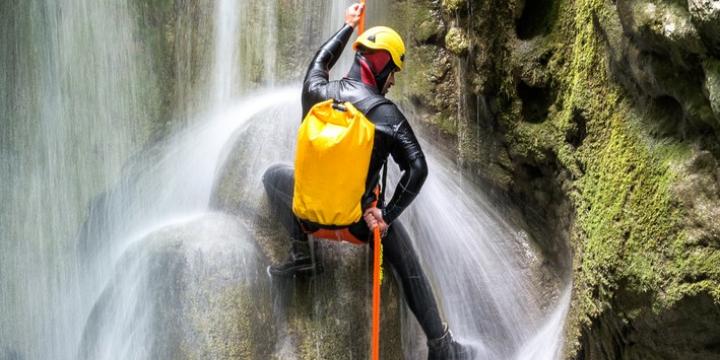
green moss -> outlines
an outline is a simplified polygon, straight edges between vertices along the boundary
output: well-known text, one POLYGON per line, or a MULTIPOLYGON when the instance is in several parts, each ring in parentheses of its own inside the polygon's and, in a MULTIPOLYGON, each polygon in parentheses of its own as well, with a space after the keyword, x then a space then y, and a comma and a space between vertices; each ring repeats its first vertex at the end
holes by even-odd
POLYGON ((641 139, 622 123, 627 120, 617 115, 611 121, 608 138, 601 142, 601 150, 588 160, 587 174, 580 180, 581 195, 578 200, 577 221, 584 238, 581 281, 591 292, 589 296, 595 304, 585 304, 588 315, 603 308, 609 303, 618 284, 623 280, 636 291, 658 293, 665 287, 669 269, 665 261, 672 256, 668 251, 669 247, 680 236, 678 229, 679 211, 670 197, 669 187, 675 178, 667 161, 650 150, 641 139))
MULTIPOLYGON (((442 1, 445 26, 452 26, 445 36, 444 49, 454 54, 449 64, 438 62, 440 58, 429 43, 423 51, 435 61, 417 64, 430 79, 415 85, 443 100, 433 104, 433 97, 414 94, 434 109, 429 121, 444 132, 457 135, 461 152, 488 151, 496 148, 474 146, 472 136, 462 130, 476 125, 478 118, 472 110, 465 120, 456 106, 441 106, 442 102, 449 103, 444 85, 452 83, 463 94, 475 90, 495 116, 489 121, 502 138, 499 142, 506 151, 497 151, 494 155, 474 154, 479 159, 490 158, 481 165, 492 182, 506 184, 513 192, 542 191, 521 184, 526 165, 555 172, 549 180, 566 196, 574 212, 565 214, 571 217, 570 238, 574 252, 573 283, 575 287, 568 336, 568 357, 578 348, 582 328, 593 341, 611 343, 612 330, 602 334, 603 321, 612 318, 620 324, 636 319, 657 321, 691 297, 708 295, 720 305, 720 253, 707 237, 690 238, 688 206, 675 188, 689 176, 686 166, 695 145, 681 135, 660 139, 655 128, 661 115, 670 120, 670 134, 678 135, 677 116, 671 113, 660 114, 637 101, 611 72, 619 72, 607 61, 623 59, 621 46, 624 39, 617 8, 604 0, 552 1, 552 9, 542 17, 527 21, 542 21, 543 27, 515 22, 519 10, 501 1, 474 2, 471 15, 457 12, 466 2, 442 1), (523 121, 522 102, 518 94, 518 81, 552 93, 546 116, 531 123, 523 121), (527 31, 529 41, 517 42, 518 31, 527 31), (608 33, 605 24, 616 26, 608 33)), ((645 68, 653 68, 659 76, 649 85, 667 88, 683 107, 683 112, 693 121, 718 123, 718 64, 705 60, 705 85, 710 101, 706 101, 695 80, 680 78, 671 60, 666 70, 661 62, 644 62, 645 68)), ((677 46, 689 46, 682 51, 695 52, 696 36, 687 30, 677 46)), ((685 22, 678 13, 673 21, 685 26, 685 22)), ((713 200, 708 197, 699 207, 713 200)))
POLYGON ((597 15, 601 20, 605 13, 602 1, 587 0, 576 3, 575 31, 571 67, 565 71, 557 71, 564 86, 565 107, 564 114, 551 119, 558 129, 572 122, 572 109, 581 109, 587 116, 588 137, 578 151, 570 151, 546 128, 535 133, 536 143, 550 148, 567 169, 578 163, 584 164, 584 174, 574 183, 577 190, 571 194, 576 210, 576 270, 575 274, 576 294, 574 309, 578 322, 587 324, 614 305, 620 291, 640 294, 651 302, 647 305, 627 303, 613 310, 631 314, 644 311, 663 312, 681 299, 701 293, 711 294, 717 300, 720 272, 717 266, 720 255, 714 250, 688 248, 686 238, 682 220, 688 216, 678 200, 673 197, 672 186, 680 180, 677 165, 688 159, 690 144, 658 141, 649 136, 641 108, 627 100, 628 96, 605 75, 606 64, 602 45, 593 24, 592 17, 597 15))
POLYGON ((603 0, 585 0, 572 3, 568 1, 562 3, 558 21, 573 27, 561 26, 546 38, 536 41, 533 49, 518 61, 531 61, 544 53, 551 54, 546 70, 549 83, 558 94, 545 119, 540 123, 520 123, 521 103, 515 96, 515 83, 511 77, 503 79, 501 88, 513 98, 512 105, 499 115, 500 123, 509 129, 505 138, 512 158, 540 166, 547 166, 557 161, 561 169, 569 171, 574 181, 564 186, 575 210, 575 223, 572 237, 575 254, 573 317, 569 331, 569 354, 579 347, 580 327, 589 325, 610 308, 632 316, 649 311, 659 313, 669 309, 681 299, 703 293, 711 295, 719 304, 720 254, 714 249, 688 246, 684 222, 688 215, 672 190, 680 178, 679 165, 689 158, 691 144, 678 141, 659 141, 651 136, 651 130, 642 125, 652 121, 641 106, 632 102, 630 96, 607 75, 606 49, 594 23, 603 21, 611 15, 603 0), (575 116, 582 113, 587 135, 577 148, 567 143, 566 134, 577 126, 575 116), (619 309, 617 301, 620 294, 638 294, 644 301, 622 303, 619 309))
POLYGON ((460 55, 465 54, 468 50, 470 46, 470 40, 467 34, 461 29, 457 27, 450 28, 445 37, 445 45, 447 49, 451 52, 456 55, 460 55))
POLYGON ((397 75, 397 90, 393 90, 391 95, 395 96, 399 93, 403 100, 423 98, 432 92, 434 87, 433 82, 437 80, 437 67, 428 65, 433 63, 438 54, 438 47, 424 43, 431 38, 439 35, 442 30, 440 23, 432 16, 430 2, 422 1, 399 1, 393 4, 392 13, 397 15, 389 19, 388 25, 401 33, 407 46, 405 69, 397 75))
POLYGON ((439 129, 445 133, 451 135, 457 135, 457 124, 458 120, 454 117, 447 116, 443 113, 440 113, 430 118, 430 123, 434 125, 439 129))
POLYGON ((463 8, 467 5, 467 0, 443 0, 442 3, 443 10, 447 12, 455 12, 462 9, 463 8))
POLYGON ((432 46, 425 45, 415 47, 407 53, 406 60, 406 68, 396 75, 396 81, 400 90, 399 93, 408 98, 414 97, 421 98, 428 94, 432 93, 434 86, 433 82, 437 75, 432 72, 425 64, 432 63, 437 54, 437 49, 432 46))
POLYGON ((429 18, 420 23, 416 30, 415 38, 419 43, 426 42, 442 33, 443 29, 442 25, 435 19, 429 16, 427 17, 429 18))
POLYGON ((393 3, 392 14, 398 14, 390 19, 388 25, 396 29, 404 36, 407 48, 406 63, 405 69, 397 75, 396 86, 390 93, 391 97, 401 103, 412 103, 421 113, 418 119, 439 129, 444 134, 457 135, 457 88, 453 76, 451 56, 433 43, 441 40, 442 25, 439 19, 432 14, 437 14, 436 4, 431 1, 422 1, 397 1, 393 3))

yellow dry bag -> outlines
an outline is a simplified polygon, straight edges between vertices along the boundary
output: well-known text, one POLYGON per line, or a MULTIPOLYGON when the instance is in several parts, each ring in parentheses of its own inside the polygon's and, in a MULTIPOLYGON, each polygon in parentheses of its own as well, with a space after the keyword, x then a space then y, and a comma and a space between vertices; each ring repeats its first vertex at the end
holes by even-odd
POLYGON ((301 125, 297 138, 297 147, 295 161, 295 177, 293 203, 293 212, 299 218, 319 225, 344 226, 357 222, 362 216, 361 200, 366 188, 366 180, 374 142, 375 126, 367 117, 348 101, 340 107, 331 99, 315 105, 308 113, 301 125))

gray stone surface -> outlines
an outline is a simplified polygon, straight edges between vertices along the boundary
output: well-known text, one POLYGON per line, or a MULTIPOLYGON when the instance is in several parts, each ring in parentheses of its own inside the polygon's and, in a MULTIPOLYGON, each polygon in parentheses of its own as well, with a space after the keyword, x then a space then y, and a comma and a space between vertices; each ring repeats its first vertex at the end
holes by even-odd
POLYGON ((108 352, 115 352, 119 358, 132 358, 141 355, 157 359, 268 359, 274 353, 278 321, 272 307, 270 282, 264 270, 267 262, 255 244, 252 234, 235 218, 220 214, 210 214, 194 219, 167 225, 149 234, 130 246, 116 268, 116 274, 95 306, 85 328, 80 358, 89 359, 106 358, 108 352))

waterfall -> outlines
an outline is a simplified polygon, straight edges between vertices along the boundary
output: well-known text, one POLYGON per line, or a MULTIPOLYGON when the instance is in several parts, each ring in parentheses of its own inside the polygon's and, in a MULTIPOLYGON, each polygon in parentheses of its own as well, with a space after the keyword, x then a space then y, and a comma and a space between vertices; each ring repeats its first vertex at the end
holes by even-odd
POLYGON ((434 281, 438 295, 445 308, 447 321, 461 339, 481 349, 482 358, 495 359, 557 359, 562 345, 560 341, 569 298, 569 289, 564 291, 551 315, 547 315, 542 309, 543 301, 538 299, 540 290, 527 273, 528 264, 539 261, 531 251, 527 251, 527 235, 522 229, 508 220, 509 214, 505 213, 470 181, 454 172, 454 166, 429 143, 424 144, 431 173, 413 208, 401 217, 406 223, 420 256, 434 281))
POLYGON ((213 102, 216 107, 221 107, 231 98, 233 89, 236 83, 238 74, 238 65, 242 66, 242 64, 237 64, 235 35, 237 34, 238 20, 237 10, 233 5, 237 2, 230 0, 220 0, 216 5, 215 15, 216 23, 215 38, 216 40, 215 45, 213 77, 213 102))
POLYGON ((115 1, 28 0, 20 2, 3 2, 0 6, 0 72, 2 80, 0 93, 0 236, 0 358, 45 359, 70 359, 81 335, 84 319, 93 301, 91 294, 99 289, 84 282, 73 240, 87 215, 88 205, 97 193, 116 182, 126 160, 148 136, 145 129, 151 94, 143 84, 148 70, 144 65, 147 59, 135 47, 127 4, 115 1))
MULTIPOLYGON (((191 263, 182 265, 182 274, 206 271, 215 260, 237 271, 255 271, 248 231, 229 217, 209 213, 215 179, 234 141, 248 141, 258 114, 270 114, 272 137, 261 139, 272 153, 258 156, 242 191, 257 192, 262 168, 279 159, 292 160, 292 147, 272 141, 292 139, 298 121, 300 88, 296 82, 316 48, 342 25, 342 11, 351 1, 295 1, 291 12, 279 2, 221 0, 200 2, 212 10, 199 11, 184 2, 177 2, 173 97, 161 93, 166 79, 156 73, 151 56, 138 37, 137 3, 123 0, 31 0, 0 4, 0 150, 0 332, 0 359, 148 359, 171 350, 157 348, 167 336, 154 328, 161 323, 150 310, 159 301, 151 280, 163 272, 151 256, 160 244, 179 247, 193 255, 191 263), (159 105, 167 97, 176 101, 166 133, 154 141, 159 105), (173 235, 207 233, 209 244, 176 245, 173 235), (194 54, 190 44, 203 43, 200 32, 209 33, 211 54, 194 54), (245 255, 228 260, 212 243, 245 255), (281 28, 280 18, 297 27, 291 32, 281 28)), ((513 247, 528 240, 475 186, 454 171, 454 166, 426 144, 431 170, 429 181, 410 212, 403 215, 437 290, 447 318, 457 335, 498 359, 556 359, 561 343, 562 329, 569 302, 567 293, 560 297, 554 310, 541 308, 513 247)), ((346 72, 353 58, 348 48, 331 75, 336 79, 346 72)), ((368 27, 380 23, 386 13, 380 4, 369 13, 368 27)), ((263 286, 265 279, 247 275, 248 286, 263 286)))

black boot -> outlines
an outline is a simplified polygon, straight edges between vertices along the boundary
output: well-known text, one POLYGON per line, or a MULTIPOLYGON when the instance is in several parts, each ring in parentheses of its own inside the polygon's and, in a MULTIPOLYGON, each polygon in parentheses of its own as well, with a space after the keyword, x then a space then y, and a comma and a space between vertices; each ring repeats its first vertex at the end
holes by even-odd
POLYGON ((472 347, 459 343, 453 339, 452 333, 448 330, 446 325, 445 333, 441 337, 434 339, 428 339, 428 360, 475 360, 476 356, 477 355, 472 347))
POLYGON ((292 239, 292 242, 289 257, 283 263, 276 265, 272 265, 268 267, 269 274, 273 276, 283 277, 304 276, 310 277, 322 273, 324 269, 318 260, 317 243, 313 244, 312 249, 308 240, 301 241, 292 239))

